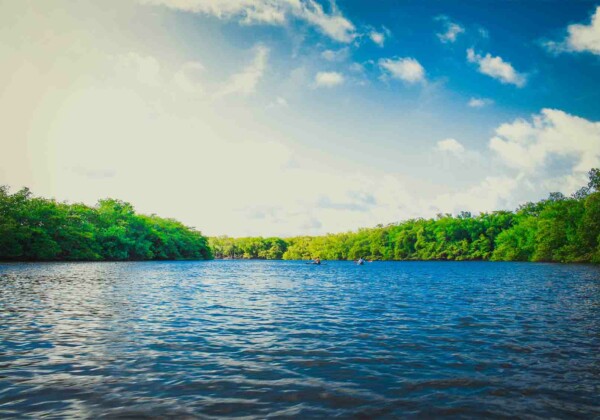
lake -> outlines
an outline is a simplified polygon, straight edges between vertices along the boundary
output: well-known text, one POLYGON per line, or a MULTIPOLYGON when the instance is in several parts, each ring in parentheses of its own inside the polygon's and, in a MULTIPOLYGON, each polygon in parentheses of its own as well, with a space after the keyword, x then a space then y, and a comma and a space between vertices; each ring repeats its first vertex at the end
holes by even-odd
POLYGON ((114 417, 302 417, 474 417, 599 417, 600 407, 600 267, 587 265, 469 262, 378 262, 357 266, 349 262, 329 262, 320 266, 280 261, 209 261, 201 262, 83 263, 36 263, 0 264, 0 417, 46 416, 79 418, 114 417))

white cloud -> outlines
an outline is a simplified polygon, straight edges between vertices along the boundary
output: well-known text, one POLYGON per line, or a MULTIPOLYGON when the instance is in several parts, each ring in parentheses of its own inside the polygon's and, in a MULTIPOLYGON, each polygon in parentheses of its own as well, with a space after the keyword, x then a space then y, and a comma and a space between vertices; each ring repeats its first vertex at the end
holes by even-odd
POLYGON ((188 93, 197 94, 202 93, 204 89, 201 79, 202 74, 206 68, 200 62, 192 61, 184 64, 175 74, 173 78, 176 85, 184 91, 188 93))
POLYGON ((600 166, 600 123, 591 121, 571 115, 559 110, 549 109, 543 109, 539 115, 534 115, 531 121, 519 119, 511 123, 503 124, 496 129, 496 135, 490 140, 489 147, 507 165, 529 174, 533 173, 551 162, 564 160, 573 172, 584 173, 591 168, 600 166))
POLYGON ((260 45, 255 48, 255 56, 253 62, 240 72, 233 75, 221 90, 217 91, 216 97, 234 94, 248 95, 255 92, 258 83, 262 77, 266 69, 269 49, 260 45))
POLYGON ((341 73, 335 72, 318 72, 315 77, 315 82, 316 86, 329 87, 333 87, 342 84, 344 81, 344 77, 341 73))
POLYGON ((349 56, 349 49, 347 47, 336 50, 334 50, 328 49, 322 52, 321 55, 324 59, 329 60, 327 61, 338 62, 345 61, 349 56))
MULTIPOLYGON (((486 159, 478 151, 466 149, 463 144, 454 138, 447 138, 437 142, 434 150, 453 158, 459 164, 464 166, 467 161, 469 165, 483 165, 486 159)), ((440 164, 444 165, 448 162, 440 163, 440 164)))
POLYGON ((459 155, 465 152, 465 148, 461 143, 456 140, 452 138, 448 138, 443 140, 438 141, 436 145, 436 150, 443 152, 448 152, 457 155, 459 155))
POLYGON ((479 72, 487 75, 498 80, 502 83, 507 84, 512 84, 519 87, 523 87, 526 83, 526 79, 525 75, 517 72, 510 63, 506 62, 500 57, 493 57, 488 53, 484 56, 477 54, 471 47, 467 51, 467 57, 468 61, 477 64, 479 72))
POLYGON ((492 211, 502 209, 513 209, 516 205, 513 199, 515 192, 520 187, 520 181, 519 177, 490 176, 484 178, 480 183, 463 190, 450 193, 445 193, 438 196, 433 200, 434 205, 443 213, 457 213, 461 211, 469 211, 475 213, 492 211))
POLYGON ((246 24, 255 23, 280 24, 284 23, 286 18, 285 9, 273 1, 233 0, 138 0, 143 4, 162 5, 174 9, 195 13, 199 13, 212 15, 222 19, 235 18, 239 18, 241 22, 246 24))
POLYGON ((314 0, 137 0, 143 4, 162 5, 174 9, 194 13, 198 13, 210 15, 223 19, 238 19, 241 24, 263 24, 284 25, 291 17, 308 23, 316 27, 324 34, 337 41, 349 43, 356 37, 355 28, 351 21, 344 17, 333 3, 331 13, 325 12, 322 5, 314 0))
POLYGON ((365 72, 365 68, 363 64, 355 62, 356 63, 352 63, 349 67, 350 71, 354 72, 355 73, 363 73, 365 72))
POLYGON ((384 33, 373 30, 369 34, 369 38, 376 44, 381 47, 383 47, 385 42, 386 37, 384 33))
POLYGON ((493 100, 485 98, 478 98, 472 97, 468 102, 468 106, 471 107, 476 108, 480 108, 493 104, 494 102, 493 100))
POLYGON ((311 23, 319 28, 320 30, 333 39, 342 42, 351 42, 356 36, 354 25, 339 12, 333 3, 333 10, 332 14, 325 13, 322 6, 314 0, 307 0, 303 1, 293 0, 286 0, 293 5, 292 13, 299 18, 311 23))
POLYGON ((279 97, 276 97, 274 101, 273 101, 267 105, 267 108, 287 108, 289 105, 286 99, 282 97, 278 96, 279 97))
POLYGON ((391 59, 388 58, 384 59, 379 59, 379 67, 386 72, 390 77, 404 81, 408 83, 416 83, 425 81, 425 71, 422 65, 414 58, 405 58, 391 59))
POLYGON ((454 22, 450 21, 448 17, 444 16, 441 16, 435 19, 441 21, 442 21, 444 26, 445 31, 440 33, 436 34, 439 39, 442 43, 454 43, 459 35, 465 32, 465 29, 460 25, 454 22))
POLYGON ((559 42, 549 41, 544 44, 549 51, 556 52, 589 52, 600 56, 600 6, 597 6, 591 20, 589 25, 579 24, 572 24, 567 27, 567 36, 563 41, 559 42))
MULTIPOLYGON (((172 217, 211 234, 250 235, 282 235, 335 232, 415 217, 429 217, 438 212, 477 211, 516 207, 519 203, 543 197, 549 191, 573 191, 582 181, 589 166, 598 166, 598 124, 557 111, 499 126, 493 145, 478 162, 468 156, 477 139, 457 137, 465 150, 459 156, 447 151, 432 154, 436 141, 450 136, 441 124, 427 124, 432 119, 415 114, 398 116, 409 107, 372 106, 378 97, 359 103, 340 103, 339 109, 331 110, 321 97, 301 91, 315 79, 316 70, 308 63, 290 62, 271 76, 269 57, 258 48, 242 54, 248 57, 234 68, 239 50, 218 36, 193 40, 195 51, 180 47, 181 37, 166 41, 161 14, 117 2, 126 14, 100 6, 98 2, 77 2, 78 13, 68 7, 68 0, 48 2, 12 2, 0 16, 0 31, 8 41, 0 46, 0 79, 9 81, 0 97, 0 114, 11 116, 3 120, 0 160, 0 184, 30 186, 36 194, 92 204, 100 197, 118 197, 132 202, 140 212, 172 217), (105 31, 116 19, 123 24, 139 16, 141 34, 105 31), (211 100, 233 73, 231 93, 257 92, 251 99, 232 95, 225 100, 211 100), (371 141, 378 144, 357 161, 352 150, 371 141), (248 209, 266 209, 264 219, 251 219, 245 215, 248 209), (190 194, 190 185, 204 179, 202 194, 190 194), (414 132, 417 140, 410 152, 395 154, 398 149, 411 144, 414 132), (377 120, 364 121, 360 116, 376 110, 377 120), (524 149, 513 154, 508 150, 513 143, 524 149), (323 208, 315 206, 323 196, 328 197, 323 208), (392 172, 399 166, 410 176, 392 172), (418 141, 433 137, 433 144, 418 141), (275 76, 289 74, 282 82, 275 76), (527 160, 517 158, 524 151, 527 160), (527 159, 535 163, 529 170, 527 159)), ((350 71, 351 61, 333 68, 343 74, 348 84, 361 74, 350 71)), ((375 63, 363 61, 369 73, 375 63)))
MULTIPOLYGON (((530 120, 520 119, 498 126, 494 136, 489 140, 490 158, 496 158, 496 162, 487 163, 493 169, 493 175, 485 177, 480 183, 429 198, 432 205, 441 212, 450 212, 455 213, 461 210, 476 212, 504 209, 513 209, 523 202, 545 198, 551 191, 560 191, 566 194, 570 194, 586 183, 587 173, 590 168, 600 166, 600 122, 595 122, 571 115, 559 110, 544 109, 537 115, 533 115, 530 120)), ((437 143, 436 150, 452 153, 462 160, 466 157, 471 163, 480 162, 485 158, 478 153, 466 149, 453 139, 446 139, 437 143)), ((416 205, 424 209, 423 202, 416 205)))

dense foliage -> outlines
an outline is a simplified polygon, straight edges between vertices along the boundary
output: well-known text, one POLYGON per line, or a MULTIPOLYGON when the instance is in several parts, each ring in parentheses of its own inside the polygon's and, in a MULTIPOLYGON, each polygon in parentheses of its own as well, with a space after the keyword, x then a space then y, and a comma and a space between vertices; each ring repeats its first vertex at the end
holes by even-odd
POLYGON ((566 197, 559 193, 553 193, 546 199, 536 203, 527 203, 514 212, 498 211, 475 216, 464 212, 457 216, 440 215, 435 219, 416 219, 386 226, 379 226, 348 233, 332 234, 317 237, 303 236, 284 239, 272 238, 211 238, 210 242, 217 258, 309 259, 313 258, 351 260, 362 258, 378 260, 476 260, 590 262, 600 263, 600 170, 594 169, 589 172, 590 183, 570 197, 566 197))
POLYGON ((0 260, 100 260, 207 259, 212 257, 207 239, 199 232, 185 226, 176 220, 136 214, 131 204, 118 200, 110 199, 100 200, 94 208, 81 204, 68 204, 32 196, 29 190, 25 188, 13 194, 9 193, 8 187, 0 186, 0 260))
POLYGON ((0 260, 130 260, 175 259, 241 258, 248 259, 308 259, 312 258, 348 260, 363 258, 377 260, 493 260, 516 261, 600 262, 600 170, 592 169, 589 183, 570 197, 555 192, 541 202, 524 204, 514 212, 500 211, 475 215, 464 212, 457 216, 441 215, 434 219, 414 219, 395 224, 362 229, 352 232, 313 237, 271 238, 256 237, 234 238, 223 236, 207 239, 198 232, 174 220, 136 214, 129 203, 112 199, 100 200, 95 207, 78 204, 68 204, 35 197, 25 188, 11 195, 6 187, 0 187, 0 260))
POLYGON ((216 259, 217 258, 240 259, 282 259, 288 245, 284 239, 271 237, 271 238, 254 237, 238 238, 231 238, 224 235, 219 237, 210 237, 209 244, 216 259))

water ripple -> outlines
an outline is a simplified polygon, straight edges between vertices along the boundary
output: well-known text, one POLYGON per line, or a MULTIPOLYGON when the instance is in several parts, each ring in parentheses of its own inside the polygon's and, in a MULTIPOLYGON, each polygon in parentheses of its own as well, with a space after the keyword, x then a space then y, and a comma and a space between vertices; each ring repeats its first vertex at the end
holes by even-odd
POLYGON ((175 417, 179 418, 352 417, 599 417, 600 373, 600 268, 586 265, 495 263, 375 263, 360 267, 341 261, 318 267, 292 262, 211 261, 199 262, 0 264, 0 417, 139 418, 175 417))

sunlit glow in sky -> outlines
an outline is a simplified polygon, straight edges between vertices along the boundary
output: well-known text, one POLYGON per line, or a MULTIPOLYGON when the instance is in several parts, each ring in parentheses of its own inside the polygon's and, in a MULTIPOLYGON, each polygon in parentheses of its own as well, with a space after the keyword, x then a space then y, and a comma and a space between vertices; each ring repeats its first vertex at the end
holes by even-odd
POLYGON ((0 0, 0 182, 15 190, 28 185, 36 195, 90 204, 108 196, 129 201, 141 212, 176 218, 208 235, 290 235, 338 232, 442 213, 512 209, 524 201, 541 199, 554 190, 569 194, 585 183, 587 170, 600 164, 600 4, 590 1, 566 2, 363 1, 293 0, 184 0, 54 1, 0 0))

